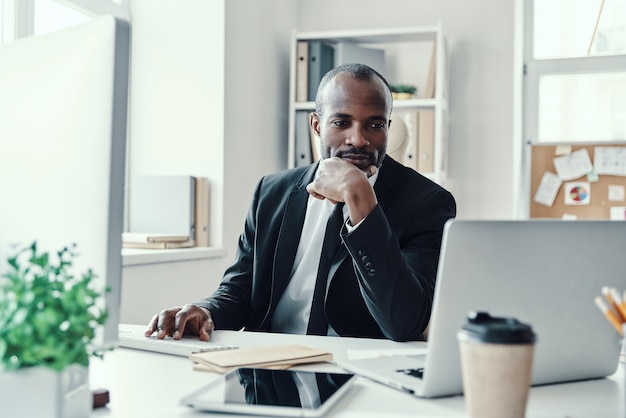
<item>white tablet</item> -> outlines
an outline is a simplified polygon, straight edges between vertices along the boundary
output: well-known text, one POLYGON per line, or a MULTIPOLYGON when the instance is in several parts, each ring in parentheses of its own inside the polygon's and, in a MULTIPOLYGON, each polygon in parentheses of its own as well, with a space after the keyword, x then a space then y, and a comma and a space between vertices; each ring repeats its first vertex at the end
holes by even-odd
POLYGON ((355 375, 350 373, 337 373, 285 370, 275 370, 252 368, 241 368, 230 372, 182 399, 181 403, 197 410, 206 411, 282 417, 317 417, 325 415, 331 407, 349 388, 356 379, 355 375))

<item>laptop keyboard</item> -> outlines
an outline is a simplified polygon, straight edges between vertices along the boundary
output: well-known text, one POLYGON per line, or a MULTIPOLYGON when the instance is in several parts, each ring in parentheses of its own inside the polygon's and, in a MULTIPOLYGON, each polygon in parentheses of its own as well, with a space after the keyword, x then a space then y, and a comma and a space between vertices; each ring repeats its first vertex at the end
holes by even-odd
POLYGON ((175 340, 170 337, 160 340, 155 336, 145 337, 143 333, 145 326, 139 329, 134 326, 128 326, 120 325, 118 331, 118 345, 122 347, 175 355, 186 357, 195 352, 233 349, 238 347, 232 346, 228 346, 212 342, 203 342, 196 338, 183 338, 179 340, 175 340))
POLYGON ((419 367, 421 368, 413 368, 403 369, 397 370, 397 372, 410 376, 418 378, 423 379, 424 371, 424 367, 419 367))

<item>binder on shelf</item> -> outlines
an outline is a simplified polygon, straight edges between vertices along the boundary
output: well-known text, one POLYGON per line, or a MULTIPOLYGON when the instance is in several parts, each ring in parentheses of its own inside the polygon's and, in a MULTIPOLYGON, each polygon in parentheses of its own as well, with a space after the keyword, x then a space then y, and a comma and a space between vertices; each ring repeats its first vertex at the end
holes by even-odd
POLYGON ((320 82, 325 73, 334 67, 334 49, 330 45, 318 40, 309 41, 308 82, 308 101, 314 101, 316 96, 317 90, 320 82))
POLYGON ((307 165, 313 162, 312 156, 311 135, 309 125, 309 111, 297 111, 295 121, 295 166, 297 167, 307 165))
POLYGON ((344 42, 346 41, 336 43, 334 50, 334 62, 336 65, 348 63, 361 63, 369 66, 387 78, 385 62, 385 51, 381 49, 361 46, 353 42, 344 42))
POLYGON ((192 240, 195 236, 195 177, 186 175, 173 175, 169 176, 138 176, 132 180, 130 188, 129 232, 144 233, 163 233, 185 235, 192 240))
MULTIPOLYGON (((312 162, 316 162, 320 159, 321 153, 321 145, 319 136, 315 132, 309 122, 309 136, 310 140, 311 152, 312 162)), ((307 115, 309 119, 312 112, 307 115)), ((308 124, 308 118, 307 121, 308 124)))
POLYGON ((404 165, 418 172, 419 146, 419 111, 409 111, 404 115, 404 119, 407 125, 407 129, 409 134, 408 142, 409 141, 404 158, 402 162, 404 165))
POLYGON ((308 98, 308 77, 309 45, 307 41, 298 41, 296 52, 297 56, 296 69, 296 95, 295 100, 298 102, 306 102, 308 98))
POLYGON ((195 177, 195 184, 195 245, 198 247, 209 247, 209 218, 210 190, 209 179, 206 177, 195 177))
POLYGON ((429 109, 419 111, 418 142, 419 159, 418 160, 418 171, 422 173, 429 173, 434 171, 434 110, 429 109))
POLYGON ((395 110, 391 114, 391 123, 388 129, 387 155, 404 165, 410 138, 408 124, 405 118, 405 111, 395 110))
POLYGON ((435 89, 436 73, 437 47, 437 43, 433 41, 433 45, 428 73, 423 97, 427 99, 435 97, 435 89))

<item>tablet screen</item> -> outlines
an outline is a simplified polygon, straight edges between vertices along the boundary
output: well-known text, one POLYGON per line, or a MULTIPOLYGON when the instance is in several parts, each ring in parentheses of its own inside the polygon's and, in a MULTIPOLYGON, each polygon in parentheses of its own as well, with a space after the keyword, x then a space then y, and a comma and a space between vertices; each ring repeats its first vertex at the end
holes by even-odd
POLYGON ((317 416, 323 414, 341 395, 355 378, 354 374, 285 370, 276 370, 249 368, 240 368, 229 373, 184 399, 182 403, 194 408, 202 410, 288 416, 317 416))

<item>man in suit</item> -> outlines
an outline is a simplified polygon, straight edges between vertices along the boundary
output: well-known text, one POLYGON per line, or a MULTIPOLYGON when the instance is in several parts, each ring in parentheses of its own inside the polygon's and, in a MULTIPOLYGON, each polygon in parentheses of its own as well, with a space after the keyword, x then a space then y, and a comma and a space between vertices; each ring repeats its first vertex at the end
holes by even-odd
POLYGON ((317 163, 265 176, 258 184, 240 237, 235 261, 226 271, 219 287, 210 297, 193 304, 163 310, 152 318, 145 335, 172 336, 177 339, 186 334, 196 334, 208 342, 213 329, 245 330, 384 338, 401 341, 422 339, 429 322, 443 228, 446 221, 456 215, 455 200, 448 191, 409 168, 403 166, 385 154, 392 107, 392 96, 387 81, 370 67, 358 64, 346 64, 329 71, 320 83, 316 99, 316 111, 310 117, 310 126, 321 139, 322 159, 317 163), (327 224, 333 212, 338 219, 335 232, 327 224))

